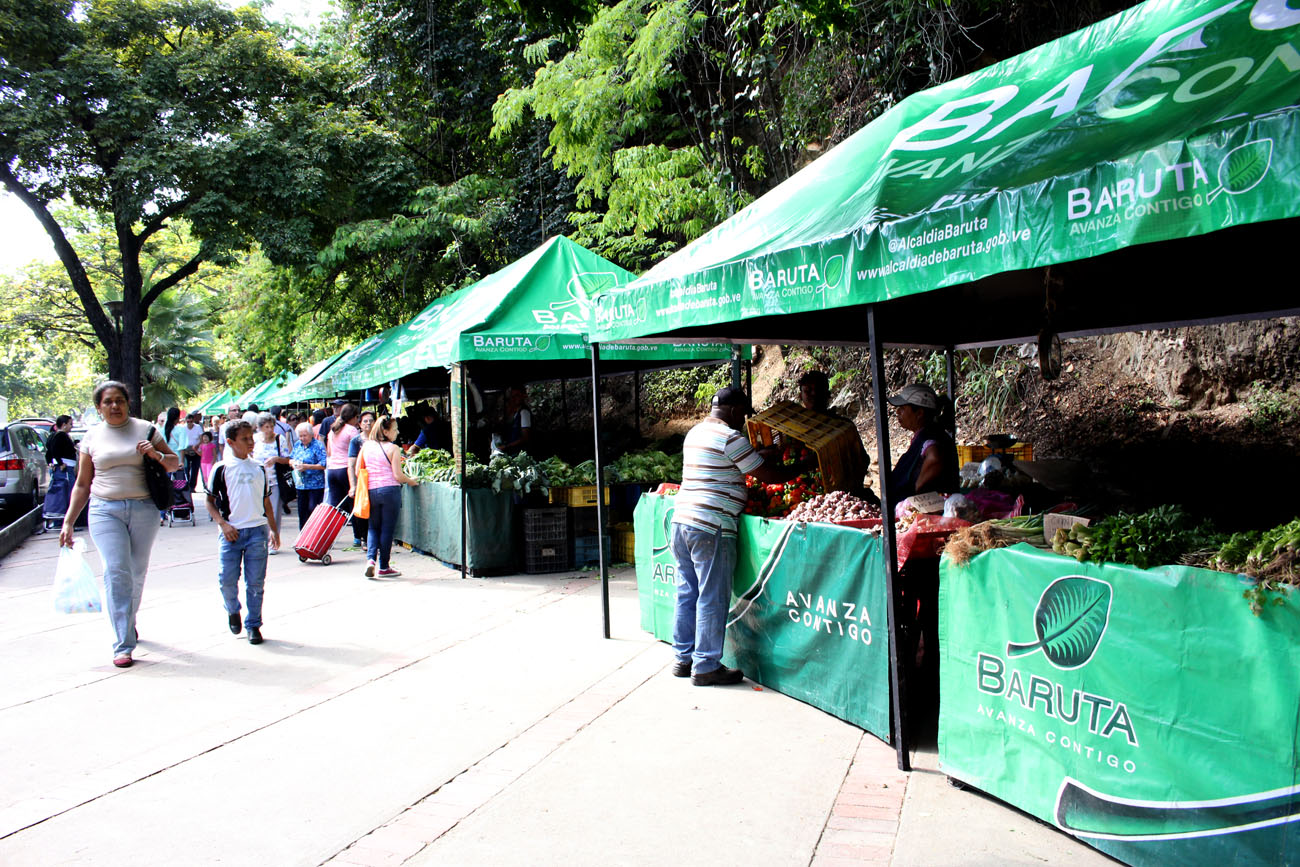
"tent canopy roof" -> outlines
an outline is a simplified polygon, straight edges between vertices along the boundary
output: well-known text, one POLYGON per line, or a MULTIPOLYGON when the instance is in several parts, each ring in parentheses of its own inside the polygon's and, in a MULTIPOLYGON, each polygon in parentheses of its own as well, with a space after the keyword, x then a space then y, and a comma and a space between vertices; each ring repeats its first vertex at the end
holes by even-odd
MULTIPOLYGON (((564 237, 550 239, 525 256, 471 286, 434 301, 413 319, 372 337, 347 354, 329 371, 330 382, 337 391, 362 389, 422 371, 464 361, 524 361, 533 364, 585 360, 591 356, 585 334, 590 330, 591 298, 597 292, 628 282, 634 275, 564 237)), ((676 347, 607 347, 602 354, 613 361, 679 363, 728 357, 726 348, 685 345, 676 347)))
POLYGON ((595 341, 653 338, 852 342, 865 341, 864 317, 844 316, 844 309, 883 301, 889 343, 958 345, 1032 338, 1044 329, 1048 283, 1058 288, 1050 325, 1059 333, 1083 333, 1137 325, 1258 316, 1297 307, 1278 287, 1251 284, 1248 292, 1230 292, 1253 267, 1242 241, 1263 252, 1288 235, 1300 208, 1300 13, 1285 7, 1214 0, 1150 0, 1123 13, 993 66, 908 98, 744 210, 632 282, 597 298, 595 341))

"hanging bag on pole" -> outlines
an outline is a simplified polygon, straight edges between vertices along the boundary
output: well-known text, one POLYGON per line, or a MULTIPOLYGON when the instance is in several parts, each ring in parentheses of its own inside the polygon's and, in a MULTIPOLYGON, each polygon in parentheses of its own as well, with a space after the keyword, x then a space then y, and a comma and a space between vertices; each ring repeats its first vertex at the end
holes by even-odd
POLYGON ((366 519, 370 516, 370 504, 368 490, 368 471, 365 466, 364 447, 359 451, 357 460, 356 487, 354 502, 353 517, 366 519))
MULTIPOLYGON (((160 462, 146 456, 142 459, 146 485, 151 499, 161 512, 170 509, 173 503, 173 488, 171 479, 169 474, 160 462)), ((151 443, 155 434, 155 427, 151 425, 149 429, 147 438, 151 443)))

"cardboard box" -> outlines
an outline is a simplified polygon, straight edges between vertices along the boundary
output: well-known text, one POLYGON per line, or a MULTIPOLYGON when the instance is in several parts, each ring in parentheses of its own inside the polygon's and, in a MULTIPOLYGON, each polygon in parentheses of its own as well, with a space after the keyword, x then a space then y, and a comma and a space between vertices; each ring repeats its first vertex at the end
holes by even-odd
POLYGON ((1075 515, 1049 513, 1044 516, 1044 539, 1049 545, 1055 536, 1056 530, 1061 528, 1068 529, 1078 523, 1088 527, 1091 523, 1091 519, 1075 515))

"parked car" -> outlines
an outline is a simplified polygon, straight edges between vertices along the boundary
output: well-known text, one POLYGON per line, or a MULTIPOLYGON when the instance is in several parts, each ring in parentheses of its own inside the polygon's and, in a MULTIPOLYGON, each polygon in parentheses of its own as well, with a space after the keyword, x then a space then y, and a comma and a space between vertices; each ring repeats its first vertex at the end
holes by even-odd
POLYGON ((25 417, 11 420, 10 424, 24 424, 42 431, 47 435, 52 433, 55 423, 54 419, 42 417, 25 417))
POLYGON ((45 458, 45 436, 43 431, 26 423, 14 422, 0 427, 0 507, 25 511, 31 509, 44 498, 44 494, 48 487, 49 473, 45 458))

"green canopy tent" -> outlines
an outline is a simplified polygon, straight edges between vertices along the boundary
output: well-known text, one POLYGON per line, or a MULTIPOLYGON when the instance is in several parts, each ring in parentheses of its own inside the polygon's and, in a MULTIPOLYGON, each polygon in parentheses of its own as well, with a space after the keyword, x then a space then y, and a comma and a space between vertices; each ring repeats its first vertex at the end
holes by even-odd
MULTIPOLYGON (((884 345, 946 348, 952 393, 952 349, 1037 340, 1045 372, 1059 362, 1057 337, 1296 314, 1300 309, 1291 280, 1252 280, 1247 291, 1233 291, 1255 264, 1294 239, 1300 199, 1300 12, 1276 1, 1153 0, 986 69, 911 96, 747 208, 634 281, 598 296, 593 341, 709 341, 870 345, 880 467, 887 473, 889 456, 882 350, 884 345)), ((909 767, 894 606, 897 571, 893 526, 884 524, 891 628, 891 685, 899 766, 909 767)))
POLYGON ((245 410, 251 404, 257 403, 260 408, 265 408, 264 396, 274 392, 292 377, 292 373, 286 370, 282 371, 243 393, 236 401, 245 410))
POLYGON ((296 376, 290 379, 281 386, 262 395, 259 400, 269 405, 283 405, 301 402, 316 397, 330 396, 326 394, 316 394, 312 384, 326 375, 330 367, 346 355, 348 351, 344 350, 318 361, 296 376))
MULTIPOLYGON (((355 391, 402 379, 404 387, 447 388, 462 402, 467 391, 467 369, 472 367, 475 380, 489 387, 518 381, 533 382, 594 375, 598 356, 609 362, 602 375, 659 367, 726 361, 732 354, 729 347, 691 343, 660 345, 606 345, 597 357, 585 336, 591 327, 591 299, 597 292, 627 283, 634 275, 562 236, 554 237, 513 263, 466 288, 431 303, 416 318, 374 336, 351 351, 330 370, 329 379, 336 392, 355 391), (449 371, 459 365, 459 382, 452 383, 449 371)), ((608 584, 602 556, 603 594, 608 635, 608 584)), ((466 569, 465 545, 468 534, 462 510, 462 570, 466 569)), ((603 502, 598 508, 598 523, 603 523, 603 502)), ((462 404, 460 415, 464 426, 466 414, 462 404)), ((594 394, 599 402, 598 376, 594 394)))
MULTIPOLYGON (((591 354, 586 335, 590 328, 591 298, 598 292, 627 283, 634 275, 562 236, 554 237, 513 263, 466 288, 432 302, 419 315, 362 343, 333 367, 327 376, 336 391, 353 391, 383 384, 424 371, 435 371, 462 362, 476 363, 476 370, 483 371, 482 362, 529 362, 529 369, 521 378, 515 365, 505 375, 535 381, 559 378, 578 361, 585 365, 591 354)), ((728 350, 685 343, 676 345, 608 345, 602 348, 602 358, 623 369, 725 360, 728 350)))
POLYGON ((223 410, 233 396, 234 396, 228 387, 218 394, 210 398, 195 409, 194 411, 200 412, 205 416, 210 415, 219 410, 223 410))

